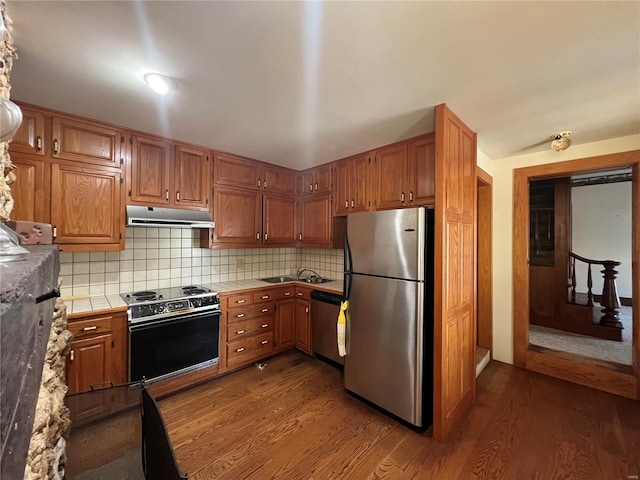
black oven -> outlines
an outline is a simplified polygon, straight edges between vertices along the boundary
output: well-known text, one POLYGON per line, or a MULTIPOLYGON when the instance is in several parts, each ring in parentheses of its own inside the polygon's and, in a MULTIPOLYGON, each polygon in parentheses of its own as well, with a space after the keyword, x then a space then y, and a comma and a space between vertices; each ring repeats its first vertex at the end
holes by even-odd
POLYGON ((180 314, 137 323, 129 323, 129 380, 133 382, 141 380, 158 380, 217 364, 219 355, 220 310, 210 310, 180 314))

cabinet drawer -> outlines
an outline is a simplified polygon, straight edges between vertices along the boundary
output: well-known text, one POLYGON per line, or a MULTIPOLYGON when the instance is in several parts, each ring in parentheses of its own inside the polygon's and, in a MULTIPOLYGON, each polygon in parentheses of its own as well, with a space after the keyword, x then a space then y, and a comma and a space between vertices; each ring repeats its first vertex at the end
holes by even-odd
POLYGON ((269 291, 264 291, 254 292, 252 295, 252 302, 255 303, 260 303, 275 300, 276 297, 275 290, 267 290, 269 291))
POLYGON ((306 288, 298 287, 297 286, 295 290, 296 292, 296 298, 310 300, 310 290, 306 288))
POLYGON ((232 324, 227 326, 227 341, 230 342, 256 334, 273 330, 274 326, 273 317, 260 317, 254 319, 242 321, 237 321, 232 324))
POLYGON ((231 367, 235 366, 268 356, 273 352, 273 332, 266 332, 266 333, 252 336, 242 340, 238 340, 227 344, 227 366, 231 367))
POLYGON ((252 303, 252 293, 242 293, 244 294, 231 295, 228 297, 227 302, 228 307, 231 308, 243 305, 248 305, 252 303))
POLYGON ((253 305, 249 305, 245 307, 231 308, 227 310, 227 319, 228 323, 232 323, 246 320, 262 316, 273 315, 275 311, 275 304, 272 300, 271 302, 253 305))
POLYGON ((281 300, 279 299, 295 298, 295 293, 296 287, 292 284, 289 286, 282 287, 276 290, 274 294, 276 299, 281 300))
POLYGON ((91 335, 107 333, 112 331, 112 316, 107 316, 105 317, 98 317, 90 319, 78 321, 70 321, 67 328, 72 333, 75 338, 85 337, 91 335))

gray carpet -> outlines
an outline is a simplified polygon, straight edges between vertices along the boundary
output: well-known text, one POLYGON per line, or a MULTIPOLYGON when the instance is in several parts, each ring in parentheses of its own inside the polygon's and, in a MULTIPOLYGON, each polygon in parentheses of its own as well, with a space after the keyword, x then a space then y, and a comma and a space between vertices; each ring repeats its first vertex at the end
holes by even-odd
POLYGON ((622 342, 608 340, 576 334, 540 326, 530 325, 529 336, 530 343, 536 345, 556 350, 583 355, 588 357, 630 365, 632 361, 632 345, 631 341, 632 325, 632 308, 623 306, 620 310, 620 319, 624 327, 622 334, 623 338, 622 342))
POLYGON ((141 455, 140 448, 135 448, 128 451, 120 457, 113 461, 100 467, 86 471, 78 475, 71 477, 66 477, 70 480, 144 480, 144 475, 142 470, 141 455))

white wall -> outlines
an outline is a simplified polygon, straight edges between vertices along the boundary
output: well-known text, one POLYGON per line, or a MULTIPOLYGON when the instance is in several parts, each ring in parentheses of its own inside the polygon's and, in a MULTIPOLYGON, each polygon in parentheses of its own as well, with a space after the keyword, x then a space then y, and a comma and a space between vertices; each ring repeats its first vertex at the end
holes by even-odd
POLYGON ((481 168, 486 172, 490 174, 492 173, 492 168, 491 161, 488 156, 481 151, 482 150, 477 149, 477 166, 481 168))
POLYGON ((548 151, 491 161, 491 171, 493 179, 493 342, 493 356, 497 360, 513 364, 513 265, 512 261, 513 239, 513 170, 517 168, 583 158, 612 153, 640 149, 640 135, 634 135, 581 145, 575 145, 563 152, 548 151))
MULTIPOLYGON (((613 260, 623 263, 617 268, 618 274, 616 282, 619 296, 632 298, 632 280, 631 249, 632 233, 631 198, 632 186, 631 182, 618 183, 575 187, 571 189, 572 209, 572 251, 581 256, 592 259, 613 260)), ((587 265, 581 262, 576 262, 576 291, 587 293, 587 265)), ((603 282, 600 266, 592 266, 593 286, 592 290, 594 294, 601 294, 603 282)))

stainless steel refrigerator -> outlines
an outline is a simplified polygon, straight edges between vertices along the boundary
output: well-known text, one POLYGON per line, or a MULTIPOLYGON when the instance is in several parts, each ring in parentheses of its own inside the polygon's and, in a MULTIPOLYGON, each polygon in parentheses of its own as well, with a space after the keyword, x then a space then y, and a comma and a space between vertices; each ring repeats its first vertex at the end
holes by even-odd
POLYGON ((347 390, 417 427, 429 427, 432 420, 433 390, 433 209, 415 208, 352 214, 348 216, 345 249, 345 296, 349 302, 349 319, 346 332, 346 350, 344 376, 347 390))

